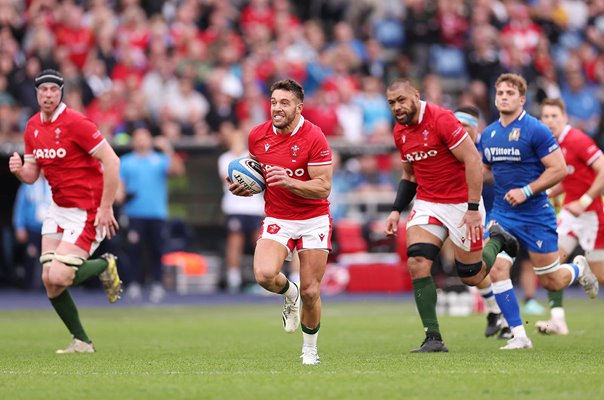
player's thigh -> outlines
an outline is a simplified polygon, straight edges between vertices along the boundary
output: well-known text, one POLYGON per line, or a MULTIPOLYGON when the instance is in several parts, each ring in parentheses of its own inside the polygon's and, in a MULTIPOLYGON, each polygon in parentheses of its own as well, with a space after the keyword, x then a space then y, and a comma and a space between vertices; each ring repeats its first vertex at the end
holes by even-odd
POLYGON ((256 275, 267 276, 276 276, 281 270, 284 262, 289 252, 286 246, 276 240, 270 239, 262 238, 258 240, 254 254, 254 271, 256 275))
POLYGON ((325 250, 319 249, 302 249, 297 252, 300 262, 300 277, 302 286, 309 285, 318 285, 322 279, 324 275, 326 267, 328 256, 329 253, 325 250))

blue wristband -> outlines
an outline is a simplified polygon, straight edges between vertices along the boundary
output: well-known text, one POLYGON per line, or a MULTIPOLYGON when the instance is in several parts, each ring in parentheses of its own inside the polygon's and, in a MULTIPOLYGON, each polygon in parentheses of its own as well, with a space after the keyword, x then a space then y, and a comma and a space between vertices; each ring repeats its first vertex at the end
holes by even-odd
POLYGON ((525 185, 525 186, 521 188, 521 190, 527 199, 533 196, 533 192, 529 185, 525 185))

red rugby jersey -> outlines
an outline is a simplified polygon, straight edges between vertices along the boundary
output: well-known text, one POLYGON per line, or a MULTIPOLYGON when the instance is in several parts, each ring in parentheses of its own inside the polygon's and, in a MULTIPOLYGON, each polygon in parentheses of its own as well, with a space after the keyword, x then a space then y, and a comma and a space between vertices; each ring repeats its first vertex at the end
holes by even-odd
POLYGON ((452 154, 451 150, 455 149, 468 135, 452 112, 443 108, 421 101, 419 121, 414 125, 407 125, 395 124, 393 133, 395 143, 400 152, 403 163, 411 163, 415 175, 417 179, 417 199, 438 203, 462 203, 468 201, 468 189, 465 174, 465 166, 452 154))
MULTIPOLYGON (((302 117, 297 127, 289 134, 281 134, 277 133, 270 120, 252 129, 248 138, 248 146, 250 154, 260 162, 265 172, 272 166, 279 166, 285 168, 290 176, 301 181, 310 181, 308 166, 330 165, 332 155, 330 147, 322 131, 316 126, 302 117)), ((299 196, 287 189, 280 187, 267 187, 264 195, 265 203, 265 214, 269 217, 291 220, 303 220, 329 214, 329 201, 325 199, 310 199, 299 196)))
POLYGON ((103 189, 103 175, 101 162, 90 155, 101 146, 105 139, 94 123, 82 114, 67 107, 61 102, 50 121, 43 121, 41 113, 37 113, 28 120, 24 136, 26 161, 35 161, 43 170, 52 190, 53 200, 57 205, 67 208, 94 209, 99 208, 103 189))

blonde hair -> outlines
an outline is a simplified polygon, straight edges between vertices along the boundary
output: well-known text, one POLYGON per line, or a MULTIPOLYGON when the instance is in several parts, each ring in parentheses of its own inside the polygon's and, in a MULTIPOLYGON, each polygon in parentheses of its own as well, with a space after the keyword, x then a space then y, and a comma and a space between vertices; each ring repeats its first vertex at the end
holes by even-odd
POLYGON ((527 83, 525 79, 520 75, 512 73, 505 73, 500 75, 495 84, 496 89, 502 82, 506 82, 513 86, 517 88, 521 96, 525 96, 527 91, 527 83))

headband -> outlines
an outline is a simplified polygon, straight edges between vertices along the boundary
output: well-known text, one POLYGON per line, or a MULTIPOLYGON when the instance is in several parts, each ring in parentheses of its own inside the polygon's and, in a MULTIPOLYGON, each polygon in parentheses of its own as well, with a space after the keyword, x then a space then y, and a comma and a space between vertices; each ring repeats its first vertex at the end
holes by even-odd
POLYGON ((456 117, 460 122, 463 122, 475 128, 479 127, 478 126, 478 118, 470 114, 464 112, 458 111, 454 113, 456 117))
POLYGON ((53 83, 58 85, 61 89, 63 88, 64 80, 62 76, 57 71, 51 70, 44 70, 35 78, 34 82, 36 89, 42 84, 47 83, 53 83))

